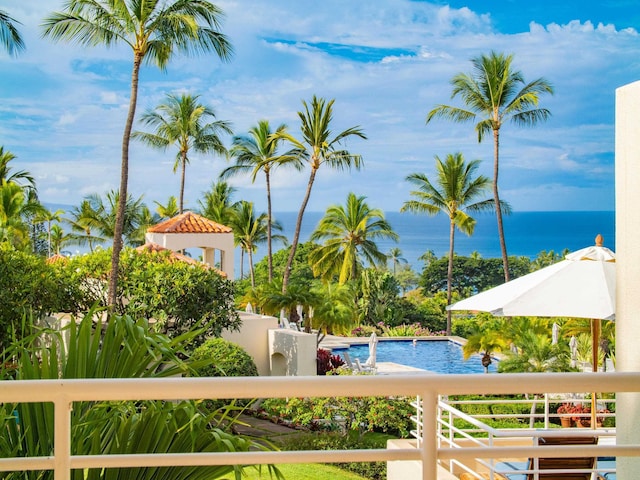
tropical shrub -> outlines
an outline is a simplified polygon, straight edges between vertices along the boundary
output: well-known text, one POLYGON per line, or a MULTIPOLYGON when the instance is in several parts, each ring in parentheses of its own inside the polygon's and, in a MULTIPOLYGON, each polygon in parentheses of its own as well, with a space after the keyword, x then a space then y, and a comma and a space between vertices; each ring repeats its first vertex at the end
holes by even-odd
MULTIPOLYGON (((189 371, 189 365, 178 357, 184 341, 188 343, 192 331, 174 340, 149 330, 146 321, 135 321, 128 317, 111 316, 104 324, 95 320, 93 311, 77 323, 73 322, 63 331, 47 331, 47 341, 43 343, 41 335, 33 335, 10 344, 0 365, 0 378, 4 381, 93 378, 140 378, 173 376, 189 371)), ((211 415, 203 415, 195 401, 174 402, 150 401, 132 402, 75 402, 71 414, 71 453, 75 455, 212 452, 246 451, 263 447, 248 439, 231 433, 219 423, 215 427, 215 418, 211 415)), ((0 457, 25 456, 51 456, 54 448, 54 424, 53 407, 51 403, 30 402, 0 405, 0 427, 4 433, 0 442, 0 457)), ((169 467, 140 469, 136 468, 73 470, 71 480, 135 479, 140 480, 166 478, 181 480, 210 480, 241 472, 241 467, 223 465, 207 467, 169 467)), ((45 480, 53 478, 53 471, 40 472, 5 472, 3 480, 45 480)))
POLYGON ((252 358, 243 348, 236 344, 221 338, 215 338, 207 340, 201 345, 194 349, 190 359, 203 365, 195 367, 198 376, 207 377, 240 376, 258 376, 258 370, 252 358))
MULTIPOLYGON (((171 261, 169 252, 139 252, 134 249, 127 248, 122 251, 119 272, 116 312, 138 318, 155 319, 155 328, 170 336, 176 336, 196 326, 202 327, 203 334, 192 339, 196 345, 204 341, 205 336, 219 336, 223 329, 236 329, 240 323, 233 301, 233 283, 219 275, 216 271, 201 266, 179 261, 171 261)), ((83 301, 86 310, 95 304, 106 305, 106 284, 111 266, 109 249, 71 259, 64 267, 70 272, 75 282, 82 287, 85 294, 83 301)))
POLYGON ((323 349, 317 349, 317 375, 328 375, 326 374, 334 371, 345 364, 344 360, 338 355, 332 355, 330 351, 323 349))

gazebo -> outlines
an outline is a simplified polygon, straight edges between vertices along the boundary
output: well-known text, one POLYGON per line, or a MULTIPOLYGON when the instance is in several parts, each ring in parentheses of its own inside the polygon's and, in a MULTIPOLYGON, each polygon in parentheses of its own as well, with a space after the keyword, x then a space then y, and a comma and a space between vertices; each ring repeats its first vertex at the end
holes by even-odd
POLYGON ((217 250, 219 254, 220 270, 224 272, 229 280, 234 280, 234 236, 231 228, 217 223, 192 212, 185 212, 177 216, 149 228, 145 236, 146 241, 176 252, 190 248, 201 248, 203 252, 202 256, 205 263, 215 268, 217 250))

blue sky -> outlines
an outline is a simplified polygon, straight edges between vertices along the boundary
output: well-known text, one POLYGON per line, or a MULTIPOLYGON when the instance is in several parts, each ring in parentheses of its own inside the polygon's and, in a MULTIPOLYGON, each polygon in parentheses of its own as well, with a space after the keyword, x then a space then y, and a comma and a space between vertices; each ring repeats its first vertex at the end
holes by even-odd
MULTIPOLYGON (((334 131, 360 125, 369 140, 352 139, 346 147, 364 156, 364 170, 351 173, 320 170, 308 209, 322 211, 332 204, 344 202, 349 191, 366 196, 371 207, 397 211, 410 194, 406 176, 415 172, 434 174, 434 157, 461 151, 467 159, 481 159, 481 173, 492 176, 492 143, 478 143, 472 124, 457 125, 439 119, 425 126, 425 115, 438 103, 452 103, 450 80, 457 73, 471 71, 469 59, 492 50, 515 54, 515 65, 529 81, 543 76, 555 86, 555 96, 543 97, 541 105, 553 112, 549 121, 534 128, 517 128, 509 124, 501 130, 500 194, 516 210, 612 210, 614 206, 614 126, 615 88, 640 79, 640 12, 635 1, 584 2, 456 1, 361 0, 312 2, 295 0, 231 0, 216 2, 227 13, 222 28, 235 47, 235 57, 225 65, 213 57, 175 57, 165 73, 147 65, 141 72, 138 114, 160 103, 167 93, 190 92, 215 109, 218 118, 232 122, 235 134, 242 134, 264 117, 274 125, 286 123, 296 137, 299 131, 297 112, 314 95, 335 100, 334 131)), ((39 25, 48 13, 62 8, 63 1, 24 0, 0 7, 20 21, 28 49, 15 59, 0 51, 0 144, 15 154, 14 168, 25 169, 35 175, 41 199, 47 203, 78 204, 84 196, 117 188, 120 168, 120 143, 128 102, 131 54, 126 48, 89 49, 42 39, 39 25)), ((178 195, 179 177, 172 172, 175 151, 159 152, 132 142, 130 165, 130 192, 150 204, 178 195)), ((197 201, 227 164, 223 158, 193 155, 187 171, 186 208, 197 208, 197 201)), ((274 209, 291 212, 299 207, 308 175, 282 170, 274 176, 274 209)), ((267 209, 263 183, 239 177, 231 181, 238 190, 235 198, 254 201, 259 210, 267 209)))

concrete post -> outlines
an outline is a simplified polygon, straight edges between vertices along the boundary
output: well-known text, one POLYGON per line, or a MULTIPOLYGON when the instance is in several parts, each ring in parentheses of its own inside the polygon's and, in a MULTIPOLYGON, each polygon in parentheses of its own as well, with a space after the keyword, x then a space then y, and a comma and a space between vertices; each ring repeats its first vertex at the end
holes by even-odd
MULTIPOLYGON (((616 89, 615 182, 616 200, 616 371, 640 371, 640 349, 637 344, 640 339, 640 296, 638 292, 640 285, 640 81, 616 89)), ((636 393, 617 394, 616 422, 617 430, 617 441, 619 445, 640 443, 640 430, 637 426, 640 415, 640 394, 636 393)), ((640 471, 640 457, 617 457, 617 479, 622 480, 637 479, 640 471)))

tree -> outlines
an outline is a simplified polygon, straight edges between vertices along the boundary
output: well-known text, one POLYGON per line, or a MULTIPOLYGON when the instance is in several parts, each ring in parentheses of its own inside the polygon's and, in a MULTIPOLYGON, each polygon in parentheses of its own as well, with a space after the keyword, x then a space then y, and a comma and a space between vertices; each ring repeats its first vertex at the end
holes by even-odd
POLYGON ((99 244, 105 241, 105 237, 96 235, 95 233, 101 221, 98 217, 98 213, 93 209, 89 199, 84 199, 78 207, 74 207, 71 211, 71 218, 63 220, 70 225, 72 232, 69 241, 70 244, 76 244, 81 246, 88 245, 91 253, 95 243, 99 244))
POLYGON ((232 197, 237 190, 225 182, 219 182, 213 182, 209 191, 204 193, 204 200, 199 200, 199 211, 201 215, 213 221, 223 225, 230 225, 235 211, 239 207, 239 202, 232 202, 232 197))
POLYGON ((49 241, 51 246, 51 250, 57 255, 60 255, 62 247, 69 243, 71 238, 63 229, 59 224, 54 224, 51 228, 48 235, 49 241))
POLYGON ((61 215, 65 212, 61 208, 53 212, 45 208, 43 208, 39 213, 35 215, 34 222, 42 223, 47 222, 47 241, 48 247, 47 254, 49 258, 52 254, 51 239, 52 222, 59 222, 61 219, 61 215))
POLYGON ((349 128, 334 136, 330 128, 333 117, 333 105, 335 100, 327 101, 314 95, 310 105, 303 101, 304 111, 298 113, 301 123, 302 140, 299 141, 285 131, 277 135, 287 140, 299 151, 300 157, 308 163, 310 170, 306 191, 298 213, 295 230, 289 255, 283 276, 283 291, 286 291, 291 273, 291 268, 298 244, 303 217, 308 203, 317 172, 324 163, 336 170, 360 169, 363 160, 360 155, 350 153, 347 149, 337 149, 345 139, 355 136, 366 140, 366 136, 358 126, 349 128))
POLYGON ((230 151, 231 155, 236 161, 235 165, 228 167, 220 174, 220 178, 224 179, 239 173, 250 173, 252 183, 254 183, 260 170, 264 173, 267 193, 267 241, 268 281, 271 282, 273 278, 272 249, 272 224, 273 220, 271 190, 271 172, 278 166, 288 165, 300 170, 303 165, 301 160, 291 152, 281 155, 277 154, 279 143, 284 139, 279 135, 286 131, 286 127, 283 123, 272 133, 268 120, 260 120, 256 126, 251 128, 247 136, 238 136, 234 137, 232 146, 230 151))
MULTIPOLYGON (((441 213, 447 214, 450 220, 449 239, 449 248, 447 276, 447 305, 451 305, 453 274, 454 246, 455 232, 456 228, 467 235, 472 235, 477 221, 466 212, 479 212, 493 209, 495 204, 493 199, 482 198, 490 187, 490 180, 484 176, 474 176, 481 162, 477 159, 466 163, 461 153, 447 155, 444 162, 436 155, 437 183, 432 183, 426 175, 415 173, 408 176, 406 180, 417 186, 418 190, 409 192, 415 199, 406 201, 400 211, 406 212, 425 213, 432 216, 441 213)), ((447 310, 447 335, 451 335, 451 312, 447 310)), ((502 208, 507 210, 508 206, 504 203, 502 208)))
POLYGON ((27 249, 30 244, 30 229, 27 219, 40 212, 44 208, 24 188, 14 182, 3 180, 0 183, 0 242, 7 242, 19 249, 27 249))
POLYGON ((498 368, 500 372, 516 373, 525 372, 565 372, 570 370, 570 354, 568 344, 563 341, 556 344, 552 344, 551 339, 546 335, 541 335, 535 332, 527 331, 522 334, 515 345, 517 349, 517 353, 509 351, 506 356, 499 364, 498 368))
POLYGON ((124 228, 128 181, 129 148, 132 129, 137 103, 140 68, 143 62, 154 63, 163 71, 175 52, 189 53, 207 53, 213 50, 221 60, 230 59, 232 50, 227 38, 218 30, 222 11, 215 5, 206 0, 96 0, 92 1, 68 0, 65 12, 54 12, 44 20, 44 35, 55 40, 74 41, 84 46, 112 46, 123 43, 132 48, 133 58, 129 107, 122 139, 121 173, 118 204, 113 239, 112 262, 108 291, 109 306, 115 305, 120 252, 123 245, 122 237, 124 228))
POLYGON ((148 111, 141 118, 142 123, 155 129, 154 133, 149 133, 137 131, 132 134, 132 138, 136 139, 154 148, 165 150, 171 145, 176 145, 178 149, 173 170, 175 174, 180 166, 181 174, 179 201, 179 214, 184 212, 184 195, 186 171, 186 167, 190 160, 189 155, 190 151, 203 154, 214 153, 221 155, 226 155, 227 151, 220 138, 221 133, 232 134, 230 125, 227 121, 215 120, 216 116, 214 108, 198 103, 199 96, 184 94, 179 96, 168 94, 165 102, 157 106, 154 111, 148 111))
MULTIPOLYGON (((256 217, 252 202, 241 201, 232 219, 231 224, 236 242, 241 247, 242 251, 247 253, 249 259, 249 263, 251 282, 251 286, 255 288, 255 281, 253 259, 253 254, 256 250, 258 244, 263 243, 267 241, 268 220, 266 214, 261 214, 256 217)), ((278 230, 282 230, 281 226, 277 223, 273 225, 278 230)), ((287 239, 279 234, 278 239, 283 240, 287 239)))
POLYGON ((343 284, 351 279, 355 279, 364 258, 370 266, 384 265, 387 259, 386 255, 380 251, 376 243, 377 239, 389 239, 397 241, 398 237, 384 217, 384 213, 379 209, 372 209, 365 201, 366 197, 348 193, 346 206, 336 205, 330 206, 310 237, 310 241, 325 241, 311 253, 310 262, 315 274, 326 280, 330 280, 334 275, 338 275, 338 284, 343 284))
POLYGON ((8 164, 17 157, 9 151, 5 151, 3 146, 0 146, 0 181, 13 182, 23 187, 35 191, 36 187, 35 179, 33 177, 29 172, 22 170, 12 172, 12 168, 8 164))
MULTIPOLYGON (((522 126, 531 126, 550 117, 550 111, 538 107, 540 95, 547 93, 553 94, 553 89, 550 83, 542 77, 526 84, 522 72, 512 69, 513 56, 492 51, 489 55, 481 55, 472 59, 473 69, 471 74, 459 73, 450 81, 453 86, 452 99, 459 95, 467 109, 444 104, 438 105, 428 113, 426 122, 439 117, 458 122, 478 121, 475 126, 479 143, 492 131, 494 143, 493 194, 495 205, 501 205, 498 187, 499 161, 499 136, 502 125, 507 120, 522 126)), ((499 238, 501 249, 505 282, 510 280, 509 263, 503 227, 502 210, 496 209, 499 238)))
POLYGON ((167 201, 166 206, 157 201, 153 202, 156 204, 156 212, 161 219, 169 219, 174 217, 179 214, 179 210, 177 202, 175 196, 170 196, 167 201))
POLYGON ((486 373, 489 373, 489 366, 492 362, 492 353, 503 351, 507 346, 505 340, 500 333, 500 329, 505 320, 499 320, 495 318, 484 324, 482 330, 475 330, 467 339, 467 341, 463 347, 463 357, 466 361, 471 355, 478 353, 482 353, 481 361, 486 373))
MULTIPOLYGON (((104 199, 100 195, 93 194, 88 196, 89 207, 91 211, 86 213, 92 218, 94 228, 104 237, 114 237, 114 232, 117 227, 117 211, 119 208, 119 191, 112 191, 107 192, 104 199)), ((141 223, 144 205, 141 197, 135 200, 129 195, 125 204, 125 210, 123 220, 123 228, 122 233, 126 243, 136 243, 136 233, 141 223)))
POLYGON ((406 265, 408 262, 406 258, 402 257, 402 250, 398 247, 393 247, 387 254, 387 258, 392 261, 393 269, 393 273, 395 277, 396 271, 398 267, 402 264, 406 265))
POLYGON ((23 40, 15 24, 21 23, 14 19, 5 12, 0 9, 0 42, 8 53, 11 55, 16 55, 17 53, 25 48, 23 40))

